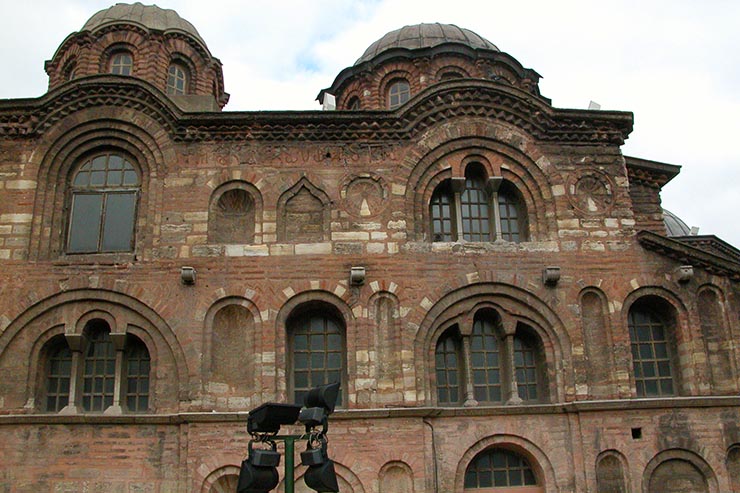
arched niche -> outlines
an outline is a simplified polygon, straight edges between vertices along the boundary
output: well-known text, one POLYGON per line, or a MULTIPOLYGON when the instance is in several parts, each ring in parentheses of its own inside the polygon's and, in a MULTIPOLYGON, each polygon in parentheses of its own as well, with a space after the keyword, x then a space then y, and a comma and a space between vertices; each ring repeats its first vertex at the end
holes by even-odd
POLYGON ((289 242, 319 242, 329 240, 330 224, 331 202, 327 194, 311 183, 307 178, 303 177, 292 187, 281 195, 277 205, 278 233, 278 241, 289 242))

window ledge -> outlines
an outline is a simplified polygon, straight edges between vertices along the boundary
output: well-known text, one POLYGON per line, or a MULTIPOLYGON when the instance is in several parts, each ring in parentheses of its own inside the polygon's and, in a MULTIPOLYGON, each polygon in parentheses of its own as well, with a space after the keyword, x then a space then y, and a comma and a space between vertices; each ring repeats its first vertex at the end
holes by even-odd
POLYGON ((131 252, 125 252, 121 253, 93 253, 71 254, 62 254, 57 260, 53 261, 53 265, 59 266, 74 265, 110 265, 129 264, 137 261, 136 253, 131 252))

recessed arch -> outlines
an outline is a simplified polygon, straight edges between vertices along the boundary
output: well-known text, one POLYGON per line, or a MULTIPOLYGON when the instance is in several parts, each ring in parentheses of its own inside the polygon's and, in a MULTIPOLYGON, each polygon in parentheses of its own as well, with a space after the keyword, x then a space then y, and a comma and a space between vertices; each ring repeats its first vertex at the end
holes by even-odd
MULTIPOLYGON (((549 238, 554 234, 555 228, 551 218, 555 216, 554 205, 551 196, 549 179, 532 159, 518 149, 510 146, 505 142, 497 141, 487 136, 475 137, 447 138, 445 142, 433 148, 419 147, 409 154, 405 164, 410 168, 410 172, 406 194, 406 206, 413 211, 413 220, 409 220, 409 230, 418 241, 429 236, 426 232, 430 219, 429 205, 436 188, 446 179, 464 178, 465 166, 472 157, 481 156, 485 159, 476 158, 485 167, 488 178, 494 177, 504 182, 520 196, 523 210, 528 218, 526 225, 526 235, 530 240, 541 241, 549 238)), ((490 129, 490 133, 496 135, 495 129, 490 129)), ((483 124, 478 127, 489 131, 483 124)), ((497 135, 505 135, 502 131, 497 135)))
POLYGON ((261 193, 255 186, 248 182, 241 180, 232 180, 219 185, 213 192, 210 199, 208 221, 208 237, 210 243, 253 243, 255 239, 255 233, 257 226, 261 224, 263 205, 261 193))
POLYGON ((37 366, 43 341, 60 334, 76 334, 75 330, 85 327, 77 322, 83 318, 90 320, 100 319, 101 314, 107 313, 115 319, 119 333, 130 333, 146 344, 153 365, 158 368, 160 378, 156 378, 156 392, 152 397, 156 410, 161 411, 177 409, 180 399, 185 398, 189 389, 189 373, 184 353, 175 334, 163 318, 141 301, 122 293, 100 289, 79 289, 56 294, 41 300, 18 315, 0 336, 0 374, 11 371, 23 380, 23 384, 8 390, 8 394, 13 394, 13 398, 25 401, 36 395, 40 379, 37 366), (21 362, 5 356, 16 351, 36 355, 34 360, 21 362), (92 312, 89 307, 97 307, 92 312), (20 392, 23 397, 15 396, 20 392))
MULTIPOLYGON (((230 296, 214 302, 207 310, 204 322, 203 338, 202 375, 207 387, 212 382, 228 386, 227 395, 245 395, 260 388, 259 383, 258 358, 262 351, 260 339, 257 335, 262 324, 260 311, 253 301, 242 297, 230 296), (227 371, 230 366, 234 371, 227 371)), ((206 393, 219 393, 218 388, 212 388, 206 393)))
POLYGON ((675 481, 684 486, 690 483, 694 489, 688 490, 694 492, 719 493, 719 488, 716 476, 710 465, 700 456, 692 451, 681 449, 668 449, 660 452, 650 460, 643 471, 642 480, 642 493, 661 493, 665 491, 676 491, 671 485, 675 481))
POLYGON ((97 152, 114 151, 128 157, 135 163, 140 176, 140 195, 138 204, 135 237, 142 240, 135 243, 133 254, 141 252, 150 239, 153 226, 150 218, 154 218, 161 201, 160 191, 154 187, 171 149, 171 143, 160 124, 139 113, 136 118, 137 124, 122 121, 119 117, 108 116, 111 110, 100 109, 96 110, 83 110, 67 118, 64 125, 55 125, 48 133, 48 137, 31 158, 39 166, 38 187, 33 208, 38 211, 49 211, 49 214, 35 214, 32 226, 29 254, 30 259, 55 258, 63 251, 66 219, 65 205, 69 190, 69 178, 74 167, 79 165, 85 157, 97 152))
POLYGON ((620 493, 630 493, 630 483, 629 468, 627 458, 615 449, 602 451, 597 457, 595 463, 595 472, 597 488, 597 492, 606 491, 620 493))
POLYGON ((572 376, 563 374, 560 367, 562 360, 569 358, 570 339, 564 325, 557 315, 546 303, 530 293, 518 287, 501 283, 477 283, 450 291, 436 302, 423 318, 416 335, 414 344, 416 361, 420 363, 420 370, 417 374, 417 384, 419 391, 423 389, 427 402, 434 402, 432 393, 433 389, 428 383, 433 379, 427 377, 434 368, 434 355, 435 343, 444 331, 463 316, 468 316, 473 308, 483 303, 493 308, 514 328, 520 323, 528 327, 540 339, 546 363, 547 393, 550 401, 561 401, 564 397, 564 387, 572 376))

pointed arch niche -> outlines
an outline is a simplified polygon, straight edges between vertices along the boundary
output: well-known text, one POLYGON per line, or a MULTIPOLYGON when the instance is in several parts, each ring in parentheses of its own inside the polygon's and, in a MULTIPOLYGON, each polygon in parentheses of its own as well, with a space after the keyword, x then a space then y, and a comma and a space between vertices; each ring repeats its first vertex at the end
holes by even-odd
POLYGON ((330 206, 331 202, 327 194, 312 184, 307 178, 303 177, 292 187, 281 195, 278 204, 278 242, 319 242, 328 240, 330 231, 330 206))

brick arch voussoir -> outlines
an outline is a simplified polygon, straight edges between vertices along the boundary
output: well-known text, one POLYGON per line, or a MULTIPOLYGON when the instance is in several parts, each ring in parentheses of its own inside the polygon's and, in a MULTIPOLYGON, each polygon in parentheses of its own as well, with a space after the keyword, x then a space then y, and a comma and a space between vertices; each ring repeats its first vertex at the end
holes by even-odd
POLYGON ((240 467, 236 465, 223 465, 212 470, 207 476, 203 477, 200 471, 201 468, 196 468, 196 477, 193 478, 195 485, 202 480, 202 485, 200 489, 200 493, 211 493, 213 487, 219 479, 226 476, 239 475, 240 473, 240 467))

